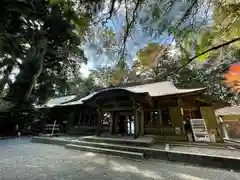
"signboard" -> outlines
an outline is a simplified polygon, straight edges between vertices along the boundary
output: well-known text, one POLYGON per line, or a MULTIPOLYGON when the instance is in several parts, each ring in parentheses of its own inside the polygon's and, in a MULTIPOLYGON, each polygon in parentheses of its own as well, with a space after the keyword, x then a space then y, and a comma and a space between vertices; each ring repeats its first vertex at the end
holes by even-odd
POLYGON ((190 119, 190 121, 193 133, 194 139, 195 141, 210 142, 210 138, 209 135, 204 119, 190 119))

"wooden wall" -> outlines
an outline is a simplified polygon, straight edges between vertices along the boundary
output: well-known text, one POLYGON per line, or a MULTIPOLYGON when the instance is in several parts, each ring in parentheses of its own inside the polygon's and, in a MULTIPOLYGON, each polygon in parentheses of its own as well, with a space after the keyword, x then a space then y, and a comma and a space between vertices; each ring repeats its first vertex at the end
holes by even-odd
POLYGON ((162 124, 154 125, 144 125, 144 134, 160 135, 177 136, 182 135, 183 133, 183 121, 181 113, 181 109, 179 105, 178 107, 178 103, 179 97, 159 97, 154 99, 155 101, 155 109, 159 109, 168 108, 169 110, 170 119, 172 124, 167 126, 162 124), (175 132, 175 127, 180 128, 181 132, 180 134, 175 132))
POLYGON ((183 134, 183 133, 178 134, 177 132, 176 134, 175 128, 180 128, 181 132, 183 132, 182 127, 183 129, 183 122, 181 113, 181 109, 178 107, 170 107, 169 110, 170 120, 172 124, 170 125, 159 124, 153 125, 144 125, 144 134, 164 135, 169 135, 173 136, 183 134))
POLYGON ((240 115, 225 115, 221 117, 223 118, 222 119, 225 121, 240 121, 240 115))
POLYGON ((169 108, 169 112, 172 125, 171 126, 157 125, 151 125, 153 126, 145 125, 144 128, 144 134, 160 135, 165 136, 186 136, 184 135, 183 124, 183 118, 181 110, 181 108, 194 108, 192 107, 200 108, 202 118, 204 118, 209 132, 214 133, 216 138, 218 141, 222 141, 222 139, 219 134, 218 131, 219 125, 217 122, 216 115, 215 117, 214 109, 211 105, 207 105, 203 102, 199 102, 196 98, 196 96, 187 96, 183 97, 172 97, 156 98, 157 103, 157 108, 160 108, 159 109, 168 107, 169 108), (176 132, 176 128, 180 128, 180 132, 176 132))
POLYGON ((230 138, 240 138, 240 121, 227 121, 226 120, 225 125, 227 125, 227 129, 228 135, 230 138))
POLYGON ((240 138, 240 115, 224 115, 226 116, 222 116, 222 120, 223 119, 227 129, 228 135, 231 138, 240 138))

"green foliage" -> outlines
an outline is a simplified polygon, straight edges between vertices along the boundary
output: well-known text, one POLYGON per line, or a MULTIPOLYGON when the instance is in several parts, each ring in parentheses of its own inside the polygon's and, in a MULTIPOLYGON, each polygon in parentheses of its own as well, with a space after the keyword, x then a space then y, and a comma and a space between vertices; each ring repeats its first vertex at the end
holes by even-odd
MULTIPOLYGON (((49 96, 53 96, 56 91, 66 94, 72 89, 68 86, 78 78, 78 71, 82 62, 88 62, 79 46, 83 40, 86 39, 86 35, 91 38, 101 40, 101 47, 97 50, 98 54, 106 54, 113 60, 118 60, 115 55, 122 51, 123 45, 117 41, 128 41, 130 39, 123 38, 134 34, 126 31, 133 30, 140 24, 144 33, 151 36, 155 40, 165 33, 174 37, 177 44, 176 46, 181 52, 180 64, 188 63, 191 57, 204 51, 215 45, 240 36, 239 28, 240 20, 239 3, 232 1, 216 1, 213 5, 209 2, 192 0, 182 2, 170 0, 165 1, 161 0, 147 1, 129 1, 125 7, 126 11, 125 18, 127 22, 123 25, 124 33, 120 36, 120 40, 117 39, 116 33, 107 27, 99 25, 102 17, 98 17, 100 20, 98 23, 94 17, 98 14, 96 9, 106 1, 99 1, 85 0, 81 1, 63 0, 39 0, 21 1, 15 0, 11 1, 5 0, 0 1, 0 18, 1 22, 0 33, 0 70, 6 78, 9 72, 2 70, 6 68, 15 67, 20 68, 20 73, 25 72, 24 68, 26 61, 26 55, 30 52, 29 48, 34 46, 38 43, 39 39, 46 39, 47 43, 42 72, 35 78, 30 77, 33 73, 25 76, 26 81, 35 79, 33 90, 32 98, 41 102, 45 101, 49 96), (201 11, 207 10, 204 4, 210 5, 210 8, 213 14, 211 23, 202 20, 199 13, 201 11), (129 3, 134 7, 139 7, 139 9, 129 8, 129 3), (99 37, 94 33, 99 29, 99 37), (15 59, 22 59, 21 64, 15 59)), ((171 65, 172 60, 166 52, 167 47, 154 43, 149 43, 148 46, 140 50, 137 54, 139 61, 138 68, 144 70, 146 76, 151 73, 155 76, 166 74, 173 67, 163 64, 169 59, 171 65), (163 73, 158 69, 164 67, 167 71, 163 73)), ((110 67, 102 67, 91 73, 91 77, 97 78, 98 83, 106 85, 115 85, 136 79, 136 72, 131 72, 126 63, 125 57, 116 64, 110 67)), ((198 62, 202 63, 206 60, 217 56, 218 52, 210 52, 198 57, 198 62)), ((239 42, 230 45, 234 48, 239 48, 239 42)), ((9 79, 5 79, 0 85, 9 84, 9 79)), ((112 17, 116 11, 113 8, 108 17, 112 17)), ((112 1, 110 3, 120 3, 124 1, 112 1)), ((87 83, 87 88, 94 85, 91 83, 87 83)))
MULTIPOLYGON (((15 59, 10 63, 16 68, 20 69, 20 74, 25 74, 23 79, 16 78, 15 85, 25 81, 29 81, 33 80, 31 76, 33 75, 28 68, 22 68, 26 65, 31 62, 26 60, 27 53, 32 50, 28 47, 34 47, 38 43, 39 39, 47 39, 47 49, 44 57, 44 66, 40 73, 40 77, 34 82, 33 93, 30 99, 39 100, 40 102, 45 101, 48 97, 53 95, 56 87, 64 87, 70 76, 78 71, 80 65, 83 61, 86 62, 83 52, 79 47, 80 43, 80 36, 74 32, 76 25, 80 28, 82 25, 82 34, 89 22, 82 17, 87 17, 88 12, 77 14, 73 8, 73 4, 69 1, 51 1, 50 6, 47 1, 42 0, 34 1, 7 1, 5 0, 0 2, 1 20, 0 42, 1 58, 6 59, 15 59), (16 59, 21 59, 21 63, 17 62, 16 59), (85 24, 81 22, 86 21, 85 24)), ((13 95, 12 84, 9 89, 11 92, 11 97, 24 97, 24 95, 17 94, 13 95)), ((5 66, 9 66, 10 62, 4 60, 0 68, 5 68, 5 66)), ((13 92, 18 92, 27 91, 27 86, 25 89, 21 84, 22 90, 13 92)), ((5 83, 11 82, 8 79, 5 83)), ((1 81, 4 87, 3 81, 1 81)))
MULTIPOLYGON (((199 54, 206 50, 212 46, 212 42, 214 37, 209 30, 205 30, 200 36, 197 41, 196 54, 199 54)), ((197 58, 199 61, 203 61, 208 59, 210 55, 210 53, 206 53, 202 55, 197 58)))
MULTIPOLYGON (((191 67, 187 66, 180 71, 168 77, 168 78, 173 80, 176 85, 180 88, 195 88, 206 87, 207 89, 206 94, 210 97, 216 100, 227 102, 231 104, 235 104, 239 103, 240 97, 237 93, 233 93, 230 89, 223 84, 223 76, 227 71, 232 64, 239 62, 239 52, 234 49, 229 48, 217 56, 199 64, 198 60, 197 63, 193 63, 191 67), (221 59, 220 63, 218 59, 221 59)), ((179 61, 181 57, 164 57, 167 59, 159 61, 160 63, 148 73, 148 77, 160 80, 166 80, 166 76, 175 70, 182 66, 183 61, 179 61)))
POLYGON ((150 43, 144 48, 139 50, 137 54, 137 56, 140 61, 141 65, 143 65, 145 67, 150 67, 155 64, 156 64, 156 60, 159 55, 160 57, 165 50, 165 47, 161 45, 154 43, 150 43))
MULTIPOLYGON (((186 50, 181 49, 183 53, 190 52, 197 55, 213 47, 221 44, 227 41, 229 41, 235 38, 240 37, 240 10, 236 7, 240 7, 240 3, 235 1, 221 1, 216 1, 211 7, 213 11, 212 19, 208 24, 204 25, 204 24, 196 30, 194 29, 191 30, 190 37, 189 34, 189 28, 185 28, 179 33, 174 33, 174 36, 181 40, 182 47, 186 50), (189 44, 195 47, 193 49, 190 45, 190 51, 189 48, 189 44)), ((200 61, 204 61, 212 57, 217 55, 219 50, 215 50, 209 52, 202 55, 197 58, 200 61)), ((229 47, 240 48, 240 43, 239 41, 229 45, 229 47)))
POLYGON ((65 0, 45 0, 51 5, 56 5, 61 4, 65 2, 65 0))
POLYGON ((112 72, 111 77, 112 75, 111 80, 111 85, 118 85, 122 83, 124 83, 127 78, 129 71, 128 73, 128 69, 126 61, 123 59, 121 59, 116 65, 114 69, 116 70, 112 72))
POLYGON ((76 77, 74 78, 70 81, 69 81, 67 85, 68 85, 67 90, 65 94, 65 95, 74 94, 78 95, 78 96, 82 97, 87 95, 97 87, 95 83, 95 80, 90 76, 86 78, 80 77, 76 77))

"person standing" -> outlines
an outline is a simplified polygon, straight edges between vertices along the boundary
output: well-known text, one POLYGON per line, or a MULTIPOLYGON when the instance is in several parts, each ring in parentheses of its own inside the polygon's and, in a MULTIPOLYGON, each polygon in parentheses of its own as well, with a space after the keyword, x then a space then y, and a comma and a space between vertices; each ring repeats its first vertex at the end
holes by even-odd
POLYGON ((19 128, 18 124, 16 124, 15 129, 17 135, 20 139, 21 133, 19 130, 19 128))

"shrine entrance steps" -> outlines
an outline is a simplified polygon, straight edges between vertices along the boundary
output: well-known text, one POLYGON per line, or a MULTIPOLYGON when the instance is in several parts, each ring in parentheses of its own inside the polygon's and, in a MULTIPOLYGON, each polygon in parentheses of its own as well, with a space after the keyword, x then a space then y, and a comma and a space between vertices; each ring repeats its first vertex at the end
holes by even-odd
POLYGON ((31 141, 37 143, 42 143, 63 146, 68 149, 79 150, 79 152, 84 151, 104 154, 118 156, 130 159, 141 160, 150 158, 171 161, 186 163, 210 167, 225 168, 225 169, 240 170, 240 160, 239 151, 232 149, 226 148, 224 145, 212 146, 207 145, 204 149, 200 143, 192 144, 181 143, 176 147, 174 145, 169 142, 169 144, 154 144, 154 139, 149 139, 145 136, 135 139, 130 137, 126 138, 112 137, 103 137, 86 136, 82 137, 51 137, 53 138, 45 137, 33 137, 31 141))
POLYGON ((81 144, 83 145, 75 144, 67 144, 65 147, 68 149, 72 149, 81 151, 85 151, 89 152, 98 153, 109 155, 112 155, 126 158, 131 159, 135 159, 142 160, 144 159, 144 155, 143 153, 139 153, 130 151, 122 150, 116 150, 121 148, 117 148, 122 146, 114 147, 114 149, 111 148, 114 146, 107 146, 109 147, 103 146, 103 147, 99 144, 101 143, 94 143, 96 144, 90 143, 92 144, 81 144))
POLYGON ((131 137, 106 137, 88 136, 84 136, 86 137, 81 137, 79 140, 71 142, 71 144, 66 144, 66 149, 71 149, 83 151, 98 153, 123 157, 131 159, 135 159, 142 160, 144 159, 144 153, 142 148, 140 147, 147 147, 151 146, 154 142, 154 138, 144 137, 140 137, 136 139, 134 139, 131 137))
POLYGON ((122 145, 137 146, 148 147, 152 145, 155 141, 155 138, 151 137, 141 136, 135 139, 133 137, 129 136, 124 136, 115 135, 111 136, 84 136, 79 138, 80 141, 94 142, 99 143, 104 143, 117 144, 122 145))

